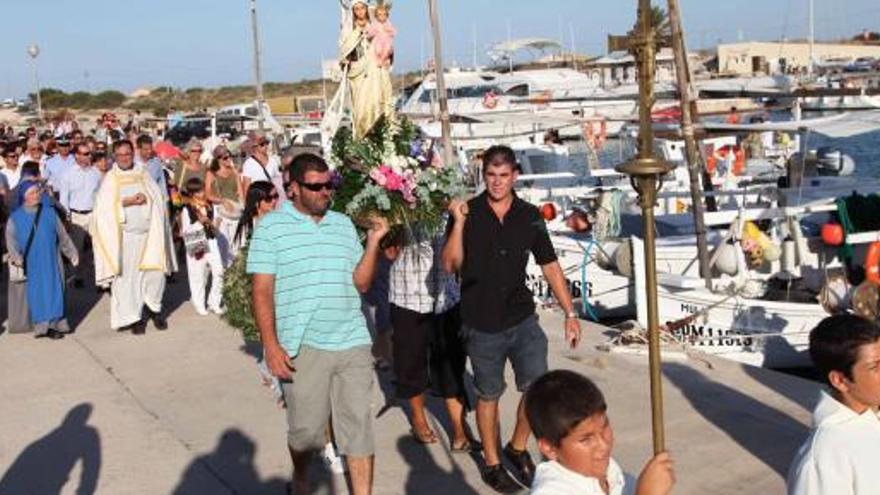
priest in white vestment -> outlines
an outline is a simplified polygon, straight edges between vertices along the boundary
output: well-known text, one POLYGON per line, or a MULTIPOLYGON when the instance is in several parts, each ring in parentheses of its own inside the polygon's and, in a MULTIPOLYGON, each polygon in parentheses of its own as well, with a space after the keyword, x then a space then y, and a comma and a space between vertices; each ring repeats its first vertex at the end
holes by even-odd
POLYGON ((157 184, 144 169, 133 167, 133 150, 130 142, 122 141, 114 146, 115 164, 105 176, 97 193, 92 220, 91 231, 94 243, 96 285, 111 287, 111 327, 118 330, 130 330, 136 334, 144 334, 146 324, 142 314, 145 305, 147 316, 158 330, 166 330, 167 324, 161 313, 166 276, 177 270, 165 200, 157 184))

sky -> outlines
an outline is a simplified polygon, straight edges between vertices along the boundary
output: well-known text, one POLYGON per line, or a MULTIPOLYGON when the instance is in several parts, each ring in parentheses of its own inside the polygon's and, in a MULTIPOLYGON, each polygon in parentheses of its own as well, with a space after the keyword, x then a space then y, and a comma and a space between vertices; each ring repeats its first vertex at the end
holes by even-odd
MULTIPOLYGON (((0 97, 20 97, 34 90, 33 70, 25 49, 33 42, 40 47, 37 65, 41 85, 67 91, 116 89, 127 92, 142 86, 209 87, 252 83, 254 78, 249 0, 2 0, 3 35, 0 47, 0 97)), ((542 37, 560 40, 580 53, 603 55, 607 34, 624 34, 634 23, 637 0, 438 0, 445 64, 472 65, 475 45, 478 64, 487 64, 486 49, 494 42, 523 37, 542 37)), ((320 76, 321 60, 335 57, 339 25, 339 0, 257 0, 264 81, 293 81, 320 76)), ((711 48, 720 41, 793 39, 807 37, 807 0, 680 0, 689 49, 711 48)), ((395 72, 421 68, 433 52, 428 21, 427 0, 394 0, 391 19, 397 28, 395 72)), ((876 0, 814 0, 816 39, 829 39, 853 35, 865 28, 880 31, 880 2, 876 0)))

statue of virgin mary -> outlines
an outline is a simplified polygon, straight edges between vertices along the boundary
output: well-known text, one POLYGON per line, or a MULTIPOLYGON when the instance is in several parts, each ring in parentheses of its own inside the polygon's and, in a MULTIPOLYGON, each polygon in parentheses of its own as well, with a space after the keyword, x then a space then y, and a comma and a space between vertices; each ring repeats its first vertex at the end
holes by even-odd
POLYGON ((371 42, 366 34, 370 23, 370 7, 367 0, 340 0, 344 10, 342 29, 339 45, 339 60, 350 88, 352 119, 355 138, 363 138, 384 114, 389 120, 393 119, 392 86, 389 68, 380 67, 372 53, 371 42))

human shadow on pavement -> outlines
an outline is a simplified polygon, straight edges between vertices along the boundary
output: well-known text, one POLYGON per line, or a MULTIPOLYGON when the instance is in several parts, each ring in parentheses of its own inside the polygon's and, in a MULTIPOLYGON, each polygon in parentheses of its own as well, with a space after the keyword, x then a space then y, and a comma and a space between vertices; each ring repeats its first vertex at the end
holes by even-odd
POLYGON ((685 365, 673 363, 664 363, 662 372, 681 392, 699 414, 724 432, 733 440, 784 478, 791 462, 797 450, 809 431, 807 427, 787 414, 764 404, 726 385, 712 380, 700 372, 685 365))
POLYGON ((81 471, 75 494, 80 495, 90 495, 96 493, 101 465, 101 442, 98 430, 87 423, 94 407, 88 403, 83 403, 76 406, 69 411, 60 425, 48 434, 32 443, 21 453, 7 470, 0 481, 0 494, 59 494, 69 480, 70 475, 75 465, 81 462, 81 471))
MULTIPOLYGON (((477 495, 480 493, 468 484, 463 472, 459 465, 457 457, 451 457, 452 472, 448 472, 439 466, 432 456, 431 450, 436 450, 440 444, 429 446, 418 443, 408 436, 403 436, 398 439, 397 444, 398 451, 409 467, 403 493, 412 494, 428 495, 433 494, 477 495)), ((441 455, 451 455, 447 449, 441 455)), ((463 459, 469 458, 465 453, 463 459)))
MULTIPOLYGON (((803 407, 807 411, 813 411, 820 397, 820 387, 816 385, 817 373, 813 367, 782 370, 777 370, 781 373, 768 373, 763 369, 752 366, 742 365, 743 370, 756 381, 803 407), (787 375, 794 375, 809 380, 813 379, 813 383, 796 381, 787 375)), ((781 338, 772 338, 765 342, 765 355, 773 354, 778 355, 792 354, 796 352, 789 342, 781 338)))
POLYGON ((263 482, 257 473, 254 461, 257 447, 253 440, 238 429, 231 428, 223 432, 214 451, 196 458, 185 470, 178 485, 173 491, 173 495, 200 495, 214 492, 218 485, 225 487, 230 493, 278 495, 284 494, 286 489, 286 481, 279 478, 272 478, 263 482))

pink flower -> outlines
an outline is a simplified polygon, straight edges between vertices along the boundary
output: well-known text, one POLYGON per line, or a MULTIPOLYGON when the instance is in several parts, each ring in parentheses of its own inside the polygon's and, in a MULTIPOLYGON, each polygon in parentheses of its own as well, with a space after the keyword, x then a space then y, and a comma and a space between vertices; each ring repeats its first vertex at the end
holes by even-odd
POLYGON ((402 177, 398 175, 393 172, 389 172, 385 177, 386 182, 384 186, 386 190, 393 191, 400 191, 404 181, 402 177))
POLYGON ((371 179, 373 179, 379 186, 384 187, 387 181, 386 176, 381 169, 384 167, 379 167, 371 170, 369 175, 371 179))

